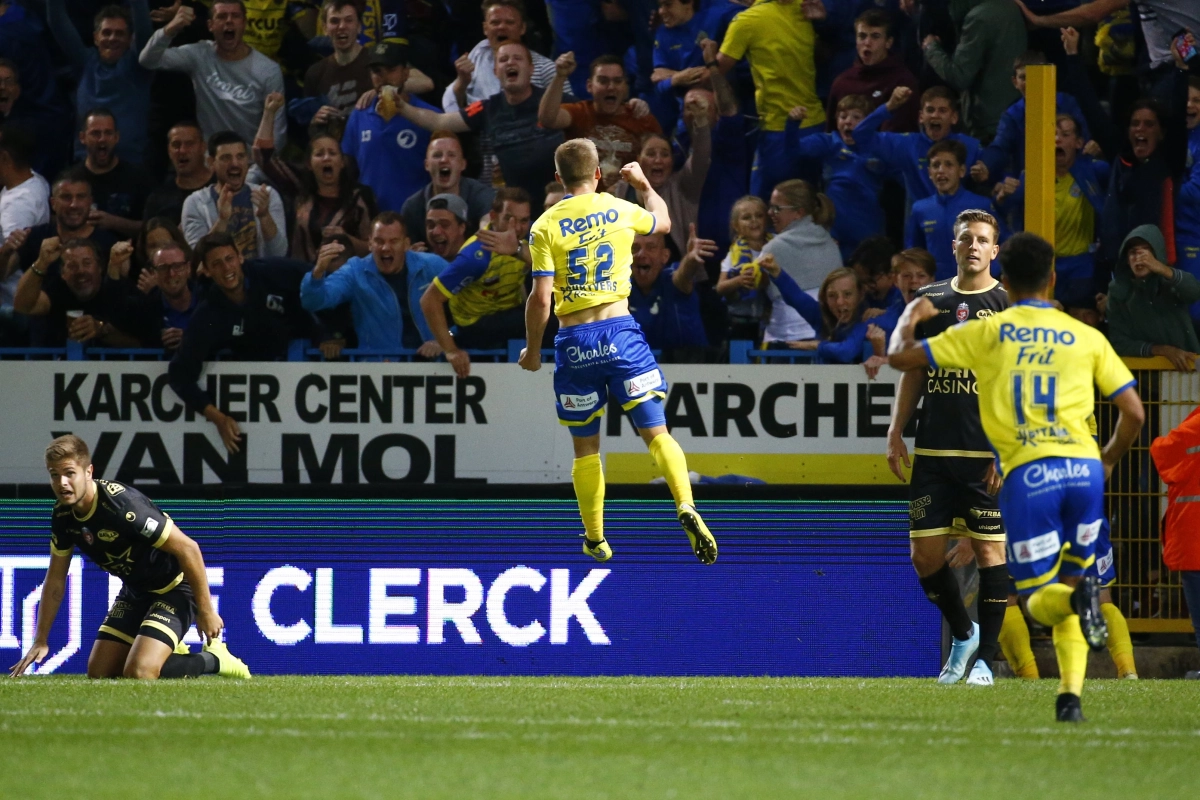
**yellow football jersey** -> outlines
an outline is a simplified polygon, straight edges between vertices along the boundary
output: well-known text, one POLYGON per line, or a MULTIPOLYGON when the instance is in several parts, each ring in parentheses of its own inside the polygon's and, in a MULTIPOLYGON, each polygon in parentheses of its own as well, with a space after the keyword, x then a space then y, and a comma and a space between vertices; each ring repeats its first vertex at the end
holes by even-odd
POLYGON ((533 262, 533 277, 554 277, 555 313, 559 316, 627 298, 631 289, 631 248, 635 234, 653 234, 658 222, 653 214, 638 206, 605 193, 589 193, 567 197, 543 213, 531 229, 529 241, 533 262))
POLYGON ((455 323, 461 326, 472 325, 482 318, 520 305, 524 300, 524 286, 527 267, 524 261, 518 257, 491 253, 483 248, 477 237, 472 236, 465 243, 459 253, 446 269, 433 281, 434 286, 446 297, 455 323))
POLYGON ((1094 411, 1094 385, 1109 399, 1135 383, 1132 375, 1100 332, 1041 301, 1022 301, 995 315, 961 324, 922 342, 934 368, 974 370, 978 383, 979 409, 984 431, 1000 458, 1002 470, 1007 473, 1025 463, 1048 457, 1100 458, 1100 450, 1089 429, 1089 419, 1094 411))

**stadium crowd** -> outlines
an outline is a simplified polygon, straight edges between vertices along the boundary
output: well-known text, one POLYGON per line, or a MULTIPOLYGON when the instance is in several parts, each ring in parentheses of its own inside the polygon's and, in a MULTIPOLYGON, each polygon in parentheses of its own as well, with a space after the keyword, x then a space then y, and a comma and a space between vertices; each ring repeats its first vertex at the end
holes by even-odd
POLYGON ((600 150, 605 191, 635 201, 618 168, 635 159, 671 209, 671 233, 636 238, 630 307, 652 346, 668 361, 722 361, 732 339, 803 351, 824 362, 878 364, 886 337, 915 288, 955 274, 953 222, 965 208, 993 212, 1007 236, 1022 229, 1026 68, 1057 64, 1056 190, 1057 299, 1073 316, 1105 330, 1123 356, 1161 355, 1190 370, 1200 349, 1200 62, 1192 33, 1200 30, 1200 5, 1182 0, 1066 0, 1024 4, 1017 0, 662 0, 407 2, 396 0, 128 0, 124 6, 85 0, 0 0, 0 346, 164 348, 172 360, 173 385, 197 411, 213 406, 194 381, 206 359, 283 359, 291 339, 307 339, 329 360, 348 348, 411 352, 469 370, 468 350, 497 350, 522 337, 531 258, 525 236, 543 209, 561 199, 551 155, 564 138, 589 137, 600 150), (815 302, 790 305, 776 283, 782 272, 815 302))

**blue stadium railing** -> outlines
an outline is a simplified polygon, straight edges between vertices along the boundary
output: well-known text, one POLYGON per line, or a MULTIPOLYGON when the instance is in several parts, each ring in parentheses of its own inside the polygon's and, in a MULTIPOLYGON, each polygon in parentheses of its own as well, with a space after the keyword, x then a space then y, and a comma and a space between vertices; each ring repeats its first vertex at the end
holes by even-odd
MULTIPOLYGON (((165 350, 154 348, 125 348, 83 347, 80 343, 72 342, 62 348, 0 348, 0 360, 133 361, 155 361, 170 360, 165 350)), ((734 340, 729 343, 729 364, 794 364, 823 363, 814 352, 788 349, 759 349, 749 340, 734 340)), ((346 348, 341 351, 340 360, 352 362, 412 362, 419 356, 416 349, 377 350, 361 348, 354 349, 346 348)), ((475 363, 515 363, 525 342, 521 340, 509 340, 507 348, 499 349, 467 350, 475 363)), ((323 361, 323 355, 320 349, 312 347, 307 340, 292 340, 288 352, 288 361, 323 361)), ((553 349, 542 349, 543 360, 553 360, 553 349)), ((863 360, 869 357, 873 351, 867 342, 863 351, 863 360)), ((218 354, 217 360, 222 360, 222 354, 218 354)))

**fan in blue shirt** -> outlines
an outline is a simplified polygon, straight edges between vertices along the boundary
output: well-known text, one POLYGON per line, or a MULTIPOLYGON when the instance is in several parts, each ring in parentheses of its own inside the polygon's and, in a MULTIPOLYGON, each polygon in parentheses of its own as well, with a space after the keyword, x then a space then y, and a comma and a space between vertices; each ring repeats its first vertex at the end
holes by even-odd
POLYGON ((813 158, 822 160, 824 191, 832 201, 837 212, 830 233, 838 243, 843 259, 848 258, 862 240, 884 232, 884 216, 878 201, 886 169, 878 159, 867 157, 860 152, 853 137, 854 129, 871 111, 870 101, 863 95, 848 95, 838 102, 836 113, 836 130, 832 132, 815 131, 802 136, 799 126, 807 115, 807 109, 799 105, 789 113, 786 144, 789 158, 813 158))
POLYGON ((978 160, 980 145, 978 139, 952 131, 959 119, 958 101, 954 91, 944 86, 930 88, 922 94, 919 115, 920 133, 898 133, 880 132, 879 128, 905 103, 911 94, 911 89, 901 86, 895 89, 887 103, 878 107, 855 128, 853 134, 859 154, 878 158, 897 172, 903 181, 910 205, 917 201, 935 194, 937 190, 928 174, 928 152, 932 145, 946 139, 960 142, 966 150, 965 164, 972 165, 978 160))
POLYGON ((699 8, 701 0, 659 0, 658 7, 662 24, 655 32, 652 80, 660 94, 674 99, 668 105, 674 112, 672 119, 660 120, 664 130, 669 130, 676 121, 682 108, 683 96, 689 89, 705 83, 709 76, 700 42, 709 39, 720 42, 730 21, 743 7, 726 0, 717 0, 699 8))
POLYGON ((380 211, 400 211, 407 198, 424 187, 427 181, 424 160, 431 133, 400 115, 394 101, 397 96, 410 105, 434 111, 438 109, 403 91, 409 72, 407 47, 400 44, 386 43, 372 46, 368 61, 372 82, 381 97, 372 108, 354 110, 348 120, 342 140, 343 153, 355 156, 360 172, 360 182, 374 190, 380 211))
POLYGON ((680 262, 667 266, 671 256, 663 234, 636 235, 631 249, 632 261, 632 285, 628 300, 630 312, 640 326, 650 347, 655 350, 707 346, 708 342, 700 311, 699 295, 694 284, 694 276, 704 269, 704 259, 713 257, 717 252, 715 242, 697 238, 692 224, 688 252, 680 262))
POLYGON ((937 264, 936 280, 946 280, 957 275, 957 264, 954 253, 954 221, 963 210, 976 209, 997 216, 990 198, 968 192, 961 184, 966 173, 967 151, 961 142, 950 139, 935 143, 927 153, 929 179, 936 188, 936 194, 913 203, 906 230, 905 248, 919 247, 931 252, 937 264))

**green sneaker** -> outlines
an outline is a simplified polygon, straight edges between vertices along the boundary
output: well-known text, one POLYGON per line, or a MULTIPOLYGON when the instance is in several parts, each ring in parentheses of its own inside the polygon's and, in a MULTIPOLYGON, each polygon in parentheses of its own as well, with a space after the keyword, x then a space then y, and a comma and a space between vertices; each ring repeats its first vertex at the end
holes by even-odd
POLYGON ((245 679, 251 679, 251 674, 247 666, 242 660, 231 654, 225 644, 219 640, 203 645, 203 652, 210 653, 216 657, 219 665, 218 675, 225 677, 245 679))
POLYGON ((681 504, 678 513, 678 519, 688 537, 695 555, 703 564, 710 565, 716 562, 718 555, 718 547, 715 539, 694 507, 687 504, 681 504))

